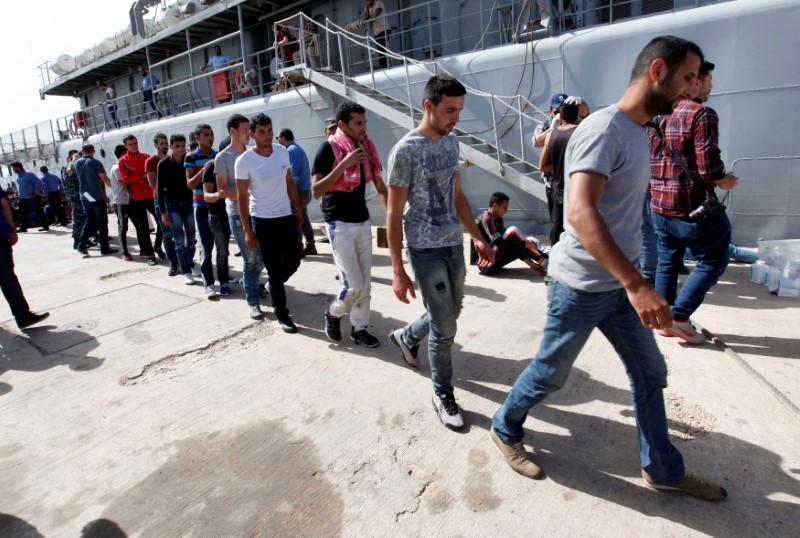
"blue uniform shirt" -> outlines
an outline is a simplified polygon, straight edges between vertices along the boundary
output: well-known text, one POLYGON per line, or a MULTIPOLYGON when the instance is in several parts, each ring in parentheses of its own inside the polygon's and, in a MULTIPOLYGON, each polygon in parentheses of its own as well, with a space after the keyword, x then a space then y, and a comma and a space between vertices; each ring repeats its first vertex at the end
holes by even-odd
POLYGON ((38 177, 34 173, 24 171, 18 174, 18 179, 19 197, 22 199, 31 199, 41 194, 42 185, 38 177))
POLYGON ((45 194, 49 194, 62 191, 61 183, 59 178, 55 175, 48 172, 43 174, 41 178, 41 182, 45 191, 45 194))
POLYGON ((292 177, 296 182, 296 186, 298 190, 311 190, 311 180, 310 165, 306 154, 302 148, 293 141, 286 147, 289 153, 292 177))

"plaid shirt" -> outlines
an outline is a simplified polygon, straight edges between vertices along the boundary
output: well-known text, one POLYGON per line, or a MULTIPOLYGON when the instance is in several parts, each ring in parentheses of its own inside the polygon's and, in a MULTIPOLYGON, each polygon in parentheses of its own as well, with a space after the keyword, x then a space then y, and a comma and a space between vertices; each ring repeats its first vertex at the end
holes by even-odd
POLYGON ((671 217, 685 217, 705 200, 708 186, 724 177, 725 168, 720 156, 718 144, 718 116, 714 110, 694 101, 687 100, 681 102, 671 115, 663 117, 660 124, 664 139, 660 138, 652 128, 648 128, 651 152, 651 175, 650 186, 652 197, 651 208, 654 212, 671 217), (670 149, 679 154, 695 179, 688 178, 680 164, 672 156, 670 149))

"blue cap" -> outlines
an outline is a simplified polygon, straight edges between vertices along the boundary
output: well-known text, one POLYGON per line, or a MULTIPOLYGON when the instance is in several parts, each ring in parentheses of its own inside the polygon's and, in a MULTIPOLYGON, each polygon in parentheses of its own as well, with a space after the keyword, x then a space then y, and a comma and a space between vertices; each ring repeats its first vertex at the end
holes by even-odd
POLYGON ((550 108, 560 108, 564 100, 568 98, 568 94, 560 93, 552 96, 550 103, 550 108))

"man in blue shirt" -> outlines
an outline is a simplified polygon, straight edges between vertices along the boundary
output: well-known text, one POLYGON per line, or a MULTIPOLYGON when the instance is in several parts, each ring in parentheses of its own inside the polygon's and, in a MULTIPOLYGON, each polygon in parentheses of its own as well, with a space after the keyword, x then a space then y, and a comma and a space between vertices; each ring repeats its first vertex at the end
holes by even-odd
POLYGON ((25 171, 23 166, 20 162, 16 162, 11 164, 13 170, 17 175, 17 182, 19 190, 19 228, 16 230, 21 233, 26 232, 28 226, 30 213, 35 210, 40 227, 38 231, 49 231, 49 226, 48 221, 41 205, 41 199, 42 185, 39 179, 35 174, 25 171))
POLYGON ((66 226, 68 222, 62 203, 62 185, 59 177, 49 172, 47 166, 43 166, 39 169, 42 174, 41 181, 43 188, 48 200, 48 205, 55 216, 57 224, 61 226, 66 226))
POLYGON ((102 163, 94 158, 95 150, 93 144, 87 144, 82 147, 83 156, 71 165, 78 177, 82 205, 86 215, 86 219, 79 239, 78 250, 84 256, 88 255, 87 247, 90 231, 96 227, 98 232, 101 254, 106 255, 116 253, 118 249, 110 248, 108 236, 108 218, 103 184, 111 186, 110 180, 106 174, 102 163))
POLYGON ((281 129, 277 137, 277 141, 288 149, 292 176, 296 183, 296 186, 302 207, 302 211, 304 220, 298 232, 298 237, 302 248, 302 238, 305 237, 305 247, 302 251, 302 256, 311 255, 316 255, 317 251, 315 247, 314 232, 308 216, 307 207, 312 198, 310 165, 306 153, 294 140, 294 135, 290 129, 281 129))
POLYGON ((143 76, 142 83, 142 91, 145 103, 149 103, 153 111, 157 113, 158 119, 162 118, 161 112, 157 110, 154 100, 154 91, 160 82, 155 75, 150 74, 144 66, 139 66, 139 74, 143 76))
POLYGON ((204 71, 208 69, 211 69, 215 71, 224 67, 228 65, 232 60, 227 56, 222 54, 221 47, 216 45, 214 48, 214 56, 211 57, 208 62, 205 66, 201 67, 201 71, 204 71))

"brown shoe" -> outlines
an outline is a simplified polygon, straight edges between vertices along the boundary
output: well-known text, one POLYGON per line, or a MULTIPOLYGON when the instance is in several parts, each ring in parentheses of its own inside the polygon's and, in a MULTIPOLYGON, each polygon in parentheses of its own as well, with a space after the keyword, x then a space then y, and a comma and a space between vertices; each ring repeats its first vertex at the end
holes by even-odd
POLYGON ((678 491, 697 498, 705 500, 720 500, 727 497, 727 492, 724 488, 690 473, 686 473, 684 477, 680 480, 671 484, 666 485, 657 483, 645 470, 642 470, 642 476, 647 486, 656 490, 661 490, 678 491))
POLYGON ((306 247, 303 251, 304 255, 317 255, 318 253, 314 245, 313 245, 306 247))
POLYGON ((536 479, 542 477, 542 472, 540 468, 530 460, 531 454, 526 451, 522 442, 512 445, 507 444, 497 436, 493 428, 490 428, 489 435, 491 440, 511 468, 516 472, 529 478, 536 479))

